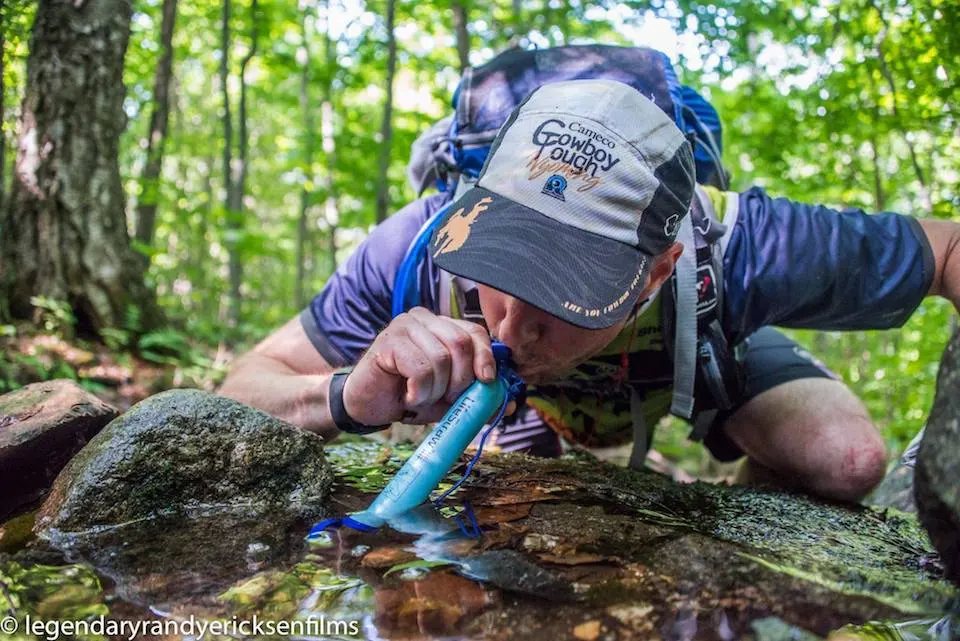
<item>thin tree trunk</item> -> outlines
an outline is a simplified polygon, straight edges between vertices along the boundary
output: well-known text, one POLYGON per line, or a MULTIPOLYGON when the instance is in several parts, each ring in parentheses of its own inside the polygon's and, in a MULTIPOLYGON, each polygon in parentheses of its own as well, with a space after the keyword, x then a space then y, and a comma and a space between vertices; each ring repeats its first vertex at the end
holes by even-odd
MULTIPOLYGON (((209 256, 207 237, 209 222, 212 218, 214 213, 213 205, 214 201, 213 174, 215 162, 215 156, 209 156, 204 161, 206 172, 204 178, 204 192, 206 200, 203 212, 199 215, 194 232, 195 253, 193 260, 196 275, 193 287, 204 292, 211 284, 207 277, 207 264, 209 256)), ((201 308, 206 316, 215 313, 215 307, 211 305, 213 296, 204 296, 201 308)))
POLYGON ((240 83, 240 94, 238 114, 238 156, 236 166, 237 175, 233 181, 233 191, 228 210, 228 233, 233 242, 229 246, 229 272, 231 305, 230 310, 230 323, 233 328, 239 327, 241 316, 241 302, 242 264, 238 242, 244 228, 244 210, 243 201, 248 171, 248 158, 249 136, 247 124, 247 97, 248 85, 246 79, 246 69, 257 52, 258 38, 258 22, 257 18, 258 0, 251 0, 250 9, 250 48, 242 60, 239 73, 240 83))
POLYGON ((0 242, 0 300, 6 296, 11 314, 27 318, 34 312, 30 297, 41 296, 65 302, 72 308, 80 332, 95 335, 105 328, 125 326, 132 307, 138 310, 140 329, 147 329, 159 319, 153 296, 144 283, 142 265, 131 248, 125 219, 124 196, 118 164, 119 139, 126 119, 123 109, 125 88, 122 82, 124 59, 129 37, 132 6, 127 0, 101 0, 94 2, 40 0, 31 37, 25 94, 20 117, 20 137, 14 180, 0 242))
MULTIPOLYGON (((237 250, 236 246, 237 240, 232 234, 233 220, 235 214, 232 210, 235 192, 232 167, 232 151, 233 139, 232 118, 228 85, 229 79, 230 26, 231 0, 223 0, 222 11, 221 46, 221 54, 219 74, 222 94, 223 110, 223 127, 224 143, 222 160, 223 164, 223 176, 225 197, 227 237, 225 242, 230 256, 229 278, 232 286, 233 280, 233 257, 237 250)), ((239 311, 239 285, 236 292, 231 288, 228 294, 231 310, 234 306, 234 296, 236 300, 236 307, 239 311)))
POLYGON ((338 63, 330 18, 330 5, 328 1, 324 46, 326 73, 321 111, 322 123, 321 122, 322 145, 326 160, 326 169, 324 181, 324 187, 326 195, 324 206, 324 217, 328 227, 328 246, 329 274, 333 275, 337 268, 337 232, 339 220, 339 199, 335 176, 337 157, 335 119, 335 112, 333 104, 333 86, 338 68, 338 63))
POLYGON ((468 23, 468 10, 466 4, 466 0, 453 0, 452 6, 456 37, 456 42, 461 74, 470 66, 469 58, 470 50, 470 35, 467 27, 468 23))
POLYGON ((173 68, 173 49, 172 42, 177 10, 177 0, 164 0, 162 9, 161 40, 162 54, 154 77, 153 105, 147 139, 146 153, 147 158, 141 179, 141 192, 137 212, 136 238, 141 244, 152 246, 159 193, 159 181, 162 167, 163 149, 167 131, 169 108, 169 91, 173 68))
POLYGON ((386 219, 389 205, 389 186, 388 173, 390 161, 392 136, 392 124, 393 90, 396 62, 397 45, 395 35, 395 20, 396 0, 386 0, 386 26, 388 34, 388 53, 386 73, 386 93, 384 103, 383 116, 380 131, 380 150, 378 168, 378 179, 376 197, 376 220, 378 224, 386 219))
MULTIPOLYGON (((4 207, 6 185, 4 172, 6 163, 6 138, 3 127, 5 117, 4 100, 5 95, 4 62, 6 46, 5 35, 7 27, 6 22, 6 13, 0 10, 0 212, 2 212, 4 207)), ((0 221, 2 221, 2 214, 0 214, 0 221)))
POLYGON ((301 189, 300 200, 300 210, 298 219, 296 253, 295 303, 298 309, 305 305, 305 276, 307 272, 306 257, 306 250, 309 227, 308 215, 314 182, 313 167, 314 143, 314 133, 313 110, 309 97, 311 57, 306 6, 302 7, 303 15, 302 20, 303 56, 300 83, 300 101, 303 119, 303 166, 304 182, 301 189))
POLYGON ((874 181, 874 188, 875 210, 877 212, 885 211, 885 195, 883 187, 881 167, 880 166, 879 155, 876 136, 872 128, 869 139, 869 143, 871 150, 871 155, 873 167, 874 181))
POLYGON ((336 151, 334 133, 334 112, 331 100, 325 100, 321 110, 323 121, 322 129, 323 135, 323 144, 326 156, 325 188, 326 196, 324 207, 324 218, 327 224, 328 232, 328 246, 329 276, 337 270, 337 232, 339 219, 338 198, 334 177, 336 161, 336 151))

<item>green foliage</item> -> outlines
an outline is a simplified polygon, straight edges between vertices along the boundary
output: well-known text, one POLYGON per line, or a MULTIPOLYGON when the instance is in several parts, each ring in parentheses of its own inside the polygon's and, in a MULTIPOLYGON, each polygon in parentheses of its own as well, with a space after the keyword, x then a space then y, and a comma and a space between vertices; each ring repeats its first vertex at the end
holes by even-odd
POLYGON ((39 324, 46 333, 62 337, 71 335, 76 321, 71 307, 68 303, 41 296, 35 296, 30 299, 31 304, 39 311, 39 324))

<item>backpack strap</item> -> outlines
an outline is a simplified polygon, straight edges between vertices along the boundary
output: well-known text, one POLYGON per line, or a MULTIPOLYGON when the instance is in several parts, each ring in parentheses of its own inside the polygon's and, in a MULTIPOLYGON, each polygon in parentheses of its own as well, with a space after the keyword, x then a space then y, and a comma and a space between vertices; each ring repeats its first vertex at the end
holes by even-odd
POLYGON ((677 262, 673 278, 675 307, 674 331, 674 391, 670 412, 675 415, 687 419, 692 418, 695 401, 694 392, 696 372, 697 321, 697 261, 693 220, 693 215, 688 215, 683 218, 676 240, 683 245, 683 252, 677 262))
POLYGON ((696 418, 691 439, 703 439, 718 411, 731 408, 739 397, 743 383, 741 366, 742 354, 729 344, 722 329, 723 297, 723 254, 728 236, 728 225, 720 223, 711 200, 703 188, 698 186, 686 225, 681 225, 677 240, 684 244, 684 251, 668 286, 664 287, 665 300, 664 315, 665 341, 674 359, 674 393, 670 413, 686 419, 696 418))

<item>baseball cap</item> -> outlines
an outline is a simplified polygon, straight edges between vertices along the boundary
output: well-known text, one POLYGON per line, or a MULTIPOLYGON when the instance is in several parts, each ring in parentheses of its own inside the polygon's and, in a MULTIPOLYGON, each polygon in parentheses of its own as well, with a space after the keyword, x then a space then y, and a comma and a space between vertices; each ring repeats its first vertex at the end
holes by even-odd
POLYGON ((690 144, 667 114, 634 88, 613 80, 577 80, 553 83, 537 88, 514 110, 497 135, 476 184, 450 206, 432 236, 429 251, 439 268, 507 293, 581 328, 598 329, 612 326, 629 315, 646 283, 653 259, 674 242, 681 221, 689 209, 696 179, 690 144))

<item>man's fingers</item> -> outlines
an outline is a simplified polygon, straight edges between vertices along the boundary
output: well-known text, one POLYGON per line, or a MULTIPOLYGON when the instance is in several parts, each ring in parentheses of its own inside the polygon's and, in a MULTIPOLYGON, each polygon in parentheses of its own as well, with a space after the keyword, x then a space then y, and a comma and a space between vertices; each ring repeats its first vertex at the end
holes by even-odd
POLYGON ((426 326, 442 343, 451 357, 449 382, 443 398, 450 403, 475 380, 474 367, 474 343, 470 334, 457 324, 444 320, 439 322, 432 322, 426 326))
POLYGON ((442 341, 429 329, 421 324, 411 324, 407 331, 409 340, 419 349, 425 359, 430 371, 429 376, 429 388, 427 384, 427 377, 423 376, 417 382, 423 385, 417 385, 416 401, 415 405, 420 406, 432 404, 443 398, 446 393, 450 379, 453 357, 442 341))
POLYGON ((496 377, 496 363, 492 353, 490 337, 485 329, 476 323, 465 321, 457 321, 458 326, 468 333, 473 343, 474 356, 473 365, 475 377, 486 382, 492 382, 496 377))

